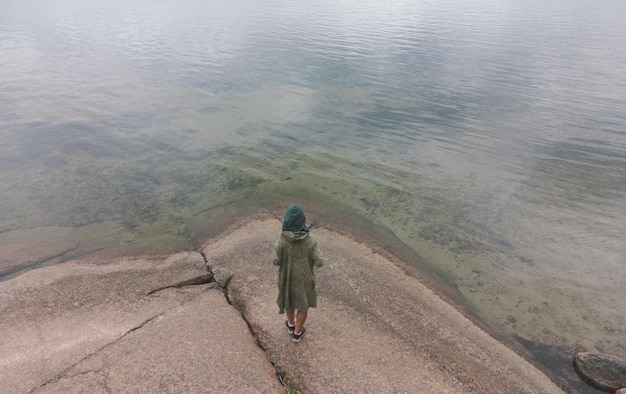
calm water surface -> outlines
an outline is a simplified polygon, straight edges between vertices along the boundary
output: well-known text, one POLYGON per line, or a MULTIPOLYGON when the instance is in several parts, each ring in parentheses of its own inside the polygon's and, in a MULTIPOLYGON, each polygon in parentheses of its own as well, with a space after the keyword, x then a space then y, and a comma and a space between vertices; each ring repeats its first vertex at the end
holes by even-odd
POLYGON ((575 391, 589 392, 571 371, 571 355, 580 350, 626 354, 626 49, 626 3, 620 0, 514 1, 505 0, 447 1, 206 1, 0 0, 0 252, 11 257, 0 265, 4 279, 25 267, 57 262, 94 251, 122 246, 150 249, 156 245, 194 246, 205 224, 215 218, 281 198, 324 205, 392 231, 398 239, 424 257, 427 268, 445 280, 460 301, 496 331, 522 345, 575 391))

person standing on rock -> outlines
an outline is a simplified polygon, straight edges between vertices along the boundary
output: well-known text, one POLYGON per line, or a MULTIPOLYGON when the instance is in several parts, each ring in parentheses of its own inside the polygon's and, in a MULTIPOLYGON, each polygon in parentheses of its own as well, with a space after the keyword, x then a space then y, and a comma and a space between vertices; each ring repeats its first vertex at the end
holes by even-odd
POLYGON ((278 281, 278 295, 277 302, 280 314, 286 312, 287 318, 285 325, 294 342, 299 342, 306 333, 304 325, 307 318, 308 308, 317 306, 316 280, 313 267, 320 267, 325 263, 317 242, 309 233, 304 213, 301 207, 297 205, 291 205, 286 211, 282 225, 282 231, 274 246, 273 264, 279 266, 278 281))

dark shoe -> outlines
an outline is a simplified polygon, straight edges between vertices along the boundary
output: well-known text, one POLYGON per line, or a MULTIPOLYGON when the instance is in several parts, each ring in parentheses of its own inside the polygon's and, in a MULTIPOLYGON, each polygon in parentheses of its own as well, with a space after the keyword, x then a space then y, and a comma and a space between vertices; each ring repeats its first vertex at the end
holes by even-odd
POLYGON ((290 335, 293 335, 295 331, 295 326, 293 326, 289 325, 289 321, 287 319, 285 322, 285 326, 287 330, 290 335))
POLYGON ((300 334, 296 334, 294 330, 293 338, 293 342, 297 343, 301 341, 302 337, 305 335, 306 331, 304 327, 301 328, 301 332, 300 334))

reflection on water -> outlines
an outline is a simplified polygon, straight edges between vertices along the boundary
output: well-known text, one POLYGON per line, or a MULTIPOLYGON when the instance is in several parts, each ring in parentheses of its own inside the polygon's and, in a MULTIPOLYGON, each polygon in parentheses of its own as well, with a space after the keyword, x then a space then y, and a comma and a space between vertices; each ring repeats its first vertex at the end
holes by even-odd
POLYGON ((0 198, 0 251, 5 257, 0 269, 5 277, 21 267, 58 262, 90 252, 115 248, 150 251, 158 247, 192 248, 206 233, 207 224, 241 210, 254 210, 279 199, 314 203, 384 228, 423 257, 428 270, 445 279, 463 303, 497 332, 515 338, 575 389, 585 391, 571 371, 570 354, 578 349, 624 353, 625 314, 626 152, 626 52, 622 50, 626 6, 621 1, 606 1, 601 8, 587 0, 524 3, 483 0, 471 3, 397 1, 280 4, 276 1, 194 2, 184 5, 168 0, 135 3, 67 0, 53 3, 8 0, 0 4, 0 198))

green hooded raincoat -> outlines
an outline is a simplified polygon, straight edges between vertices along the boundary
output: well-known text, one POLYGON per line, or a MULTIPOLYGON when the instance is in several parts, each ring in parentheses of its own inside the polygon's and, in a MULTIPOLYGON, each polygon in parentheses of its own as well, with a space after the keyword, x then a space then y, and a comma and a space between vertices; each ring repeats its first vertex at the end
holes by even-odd
POLYGON ((277 302, 279 309, 279 313, 283 314, 285 309, 293 308, 304 311, 311 307, 317 307, 316 281, 314 271, 314 266, 320 267, 324 264, 324 259, 316 241, 312 238, 308 232, 301 232, 283 231, 274 246, 273 264, 279 266, 278 283, 278 295, 277 302))

